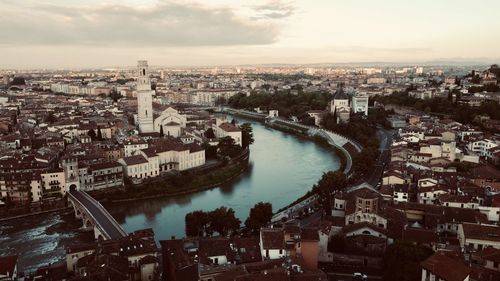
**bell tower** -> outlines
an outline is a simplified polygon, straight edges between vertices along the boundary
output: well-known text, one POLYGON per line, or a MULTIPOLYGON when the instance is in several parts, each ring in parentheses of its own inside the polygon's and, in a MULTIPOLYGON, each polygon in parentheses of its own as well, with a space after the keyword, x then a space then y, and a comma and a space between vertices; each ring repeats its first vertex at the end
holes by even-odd
POLYGON ((151 86, 147 61, 141 59, 138 63, 137 93, 138 111, 137 115, 137 119, 139 127, 139 131, 142 133, 149 133, 154 131, 153 120, 152 95, 154 91, 151 90, 151 86))

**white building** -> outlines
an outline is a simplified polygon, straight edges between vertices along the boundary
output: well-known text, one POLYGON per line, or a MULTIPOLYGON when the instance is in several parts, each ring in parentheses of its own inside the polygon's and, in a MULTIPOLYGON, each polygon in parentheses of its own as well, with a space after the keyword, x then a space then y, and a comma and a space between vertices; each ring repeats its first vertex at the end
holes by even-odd
POLYGON ((369 100, 368 96, 364 93, 359 93, 358 91, 352 98, 352 109, 353 113, 363 113, 363 115, 367 116, 368 114, 369 100))
POLYGON ((137 90, 137 99, 138 107, 137 120, 139 127, 139 131, 142 133, 149 133, 154 132, 153 112, 152 101, 152 97, 154 92, 151 88, 151 86, 147 61, 143 60, 138 61, 138 67, 137 90))
POLYGON ((194 102, 195 104, 207 106, 212 106, 216 105, 217 100, 222 99, 227 100, 238 93, 238 91, 237 90, 227 89, 210 89, 208 90, 201 90, 196 92, 194 102))
POLYGON ((124 156, 127 157, 134 155, 136 151, 148 148, 148 143, 141 139, 129 139, 123 143, 124 149, 124 156))
POLYGON ((179 113, 175 108, 169 107, 162 112, 161 115, 154 120, 154 130, 159 133, 159 132, 163 131, 163 134, 166 136, 180 137, 182 134, 182 129, 186 127, 187 121, 187 117, 184 115, 179 113))
POLYGON ((464 250, 465 248, 470 249, 481 250, 489 246, 494 247, 492 248, 500 249, 500 240, 497 238, 500 237, 500 227, 495 225, 476 224, 470 223, 463 223, 459 225, 457 234, 459 241, 460 245, 464 250))
POLYGON ((229 136, 230 137, 234 140, 236 144, 241 146, 242 144, 242 133, 241 129, 234 125, 230 123, 224 122, 220 119, 216 119, 216 123, 212 128, 217 138, 221 138, 229 136))
POLYGON ((133 155, 117 160, 123 167, 125 175, 131 178, 142 179, 159 176, 161 174, 173 170, 181 171, 197 167, 204 165, 206 161, 205 156, 205 152, 199 145, 193 144, 184 145, 180 142, 167 139, 160 139, 150 147, 142 150, 134 150, 133 155))
POLYGON ((471 142, 467 144, 467 148, 468 150, 477 154, 482 157, 488 157, 489 155, 489 151, 490 149, 498 146, 496 142, 490 139, 481 139, 483 140, 479 140, 471 142))
POLYGON ((260 234, 260 247, 261 255, 263 260, 275 259, 279 259, 285 257, 286 255, 284 236, 283 230, 281 229, 265 228, 267 229, 261 229, 260 234))
POLYGON ((386 79, 382 77, 372 77, 367 79, 367 84, 384 84, 386 83, 386 79))
POLYGON ((151 166, 147 159, 141 154, 135 155, 119 159, 118 161, 124 168, 124 173, 127 177, 135 179, 145 179, 145 178, 157 176, 157 171, 158 170, 154 171, 151 166), (152 173, 156 172, 156 174, 152 173))

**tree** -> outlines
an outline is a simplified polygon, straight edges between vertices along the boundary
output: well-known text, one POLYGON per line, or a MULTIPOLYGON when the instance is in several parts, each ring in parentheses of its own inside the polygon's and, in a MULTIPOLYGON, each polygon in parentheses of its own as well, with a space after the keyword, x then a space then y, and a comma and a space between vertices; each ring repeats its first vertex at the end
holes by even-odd
POLYGON ((330 196, 334 193, 338 191, 343 190, 347 185, 347 179, 344 173, 340 171, 330 171, 323 174, 317 184, 318 193, 323 197, 330 196))
POLYGON ((307 125, 311 126, 315 126, 315 118, 310 116, 306 117, 301 120, 301 123, 307 125))
POLYGON ((242 135, 242 147, 245 148, 250 147, 248 146, 254 143, 253 130, 253 129, 250 123, 245 123, 241 125, 242 135))
POLYGON ((241 221, 235 217, 235 213, 233 209, 224 207, 219 207, 208 214, 210 221, 209 227, 208 229, 208 233, 213 234, 211 233, 216 232, 222 236, 230 235, 236 231, 240 228, 241 221))
POLYGON ((209 223, 209 218, 208 214, 200 210, 196 211, 194 211, 187 214, 186 213, 185 220, 185 227, 186 235, 190 237, 203 237, 205 234, 207 227, 209 223))
POLYGON ((217 147, 218 152, 220 156, 224 157, 228 156, 229 157, 234 157, 238 155, 241 151, 241 147, 235 143, 234 139, 228 136, 226 137, 220 138, 217 147))
POLYGON ((160 133, 159 131, 160 137, 164 138, 162 137, 164 137, 163 125, 160 125, 160 133))
POLYGON ((104 140, 103 139, 102 132, 101 133, 101 129, 99 126, 97 129, 97 135, 96 139, 100 141, 104 140))
POLYGON ((217 155, 217 147, 215 146, 210 145, 208 142, 204 142, 202 145, 202 147, 205 151, 205 157, 208 158, 215 159, 217 155))
POLYGON ((331 252, 339 253, 343 253, 345 252, 347 248, 347 244, 345 238, 342 234, 337 234, 333 236, 332 236, 329 241, 328 244, 328 251, 331 252))
POLYGON ((45 122, 50 124, 55 122, 56 120, 57 122, 57 118, 55 116, 53 112, 50 112, 45 118, 44 120, 45 122))
POLYGON ((347 185, 347 179, 344 173, 338 171, 332 172, 334 171, 330 171, 323 174, 317 184, 314 188, 320 196, 320 201, 322 205, 324 210, 327 214, 331 214, 331 206, 332 194, 344 189, 347 185))
POLYGON ((12 81, 10 83, 11 86, 15 86, 24 85, 26 84, 25 79, 24 77, 14 77, 12 81))
POLYGON ((205 132, 204 134, 206 138, 211 139, 215 138, 215 134, 212 128, 208 128, 205 132))
POLYGON ((260 202, 256 204, 250 210, 249 216, 245 222, 245 227, 250 231, 255 232, 259 231, 261 227, 266 226, 270 222, 273 215, 272 206, 273 204, 269 203, 260 202))
POLYGON ((387 249, 384 256, 384 273, 383 280, 394 281, 415 281, 420 280, 420 276, 421 268, 420 264, 426 259, 433 254, 433 250, 425 246, 413 245, 412 243, 400 241, 397 241, 390 245, 387 249))
POLYGON ((109 97, 115 102, 117 102, 119 99, 124 98, 122 97, 124 96, 119 93, 115 91, 111 91, 113 92, 110 92, 109 97))
POLYGON ((498 65, 497 64, 493 64, 493 66, 492 64, 489 70, 491 73, 496 74, 494 75, 498 78, 500 78, 500 69, 498 65))
POLYGON ((96 138, 97 137, 95 131, 92 129, 90 129, 87 134, 89 137, 90 135, 90 137, 93 142, 96 138))

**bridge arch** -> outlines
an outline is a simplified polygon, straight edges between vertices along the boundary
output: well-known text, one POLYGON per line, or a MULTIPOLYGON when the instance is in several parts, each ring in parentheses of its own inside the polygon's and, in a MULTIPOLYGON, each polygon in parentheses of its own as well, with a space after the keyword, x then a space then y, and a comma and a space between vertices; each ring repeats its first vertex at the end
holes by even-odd
POLYGON ((93 225, 90 219, 86 219, 84 223, 84 227, 87 228, 92 228, 93 226, 93 225))

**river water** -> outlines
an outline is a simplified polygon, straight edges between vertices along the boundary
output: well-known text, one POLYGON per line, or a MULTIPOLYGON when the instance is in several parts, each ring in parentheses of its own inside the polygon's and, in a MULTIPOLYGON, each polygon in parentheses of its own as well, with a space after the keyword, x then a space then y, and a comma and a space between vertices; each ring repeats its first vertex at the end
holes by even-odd
MULTIPOLYGON (((340 164, 338 158, 331 150, 299 137, 266 127, 260 123, 244 120, 252 124, 255 142, 251 147, 249 167, 243 174, 231 182, 217 188, 196 193, 169 198, 162 198, 104 205, 127 232, 145 228, 153 228, 157 240, 169 239, 173 236, 180 237, 184 236, 184 218, 187 213, 196 210, 212 210, 221 206, 232 208, 243 223, 254 204, 261 201, 272 203, 274 212, 292 202, 307 192, 320 177, 323 172, 339 169, 340 164)), ((50 262, 62 261, 64 257, 64 247, 73 241, 86 241, 90 239, 88 234, 83 234, 76 230, 82 222, 75 222, 71 216, 62 216, 57 213, 0 224, 0 255, 13 254, 21 255, 19 265, 22 270, 32 269, 50 262)))

